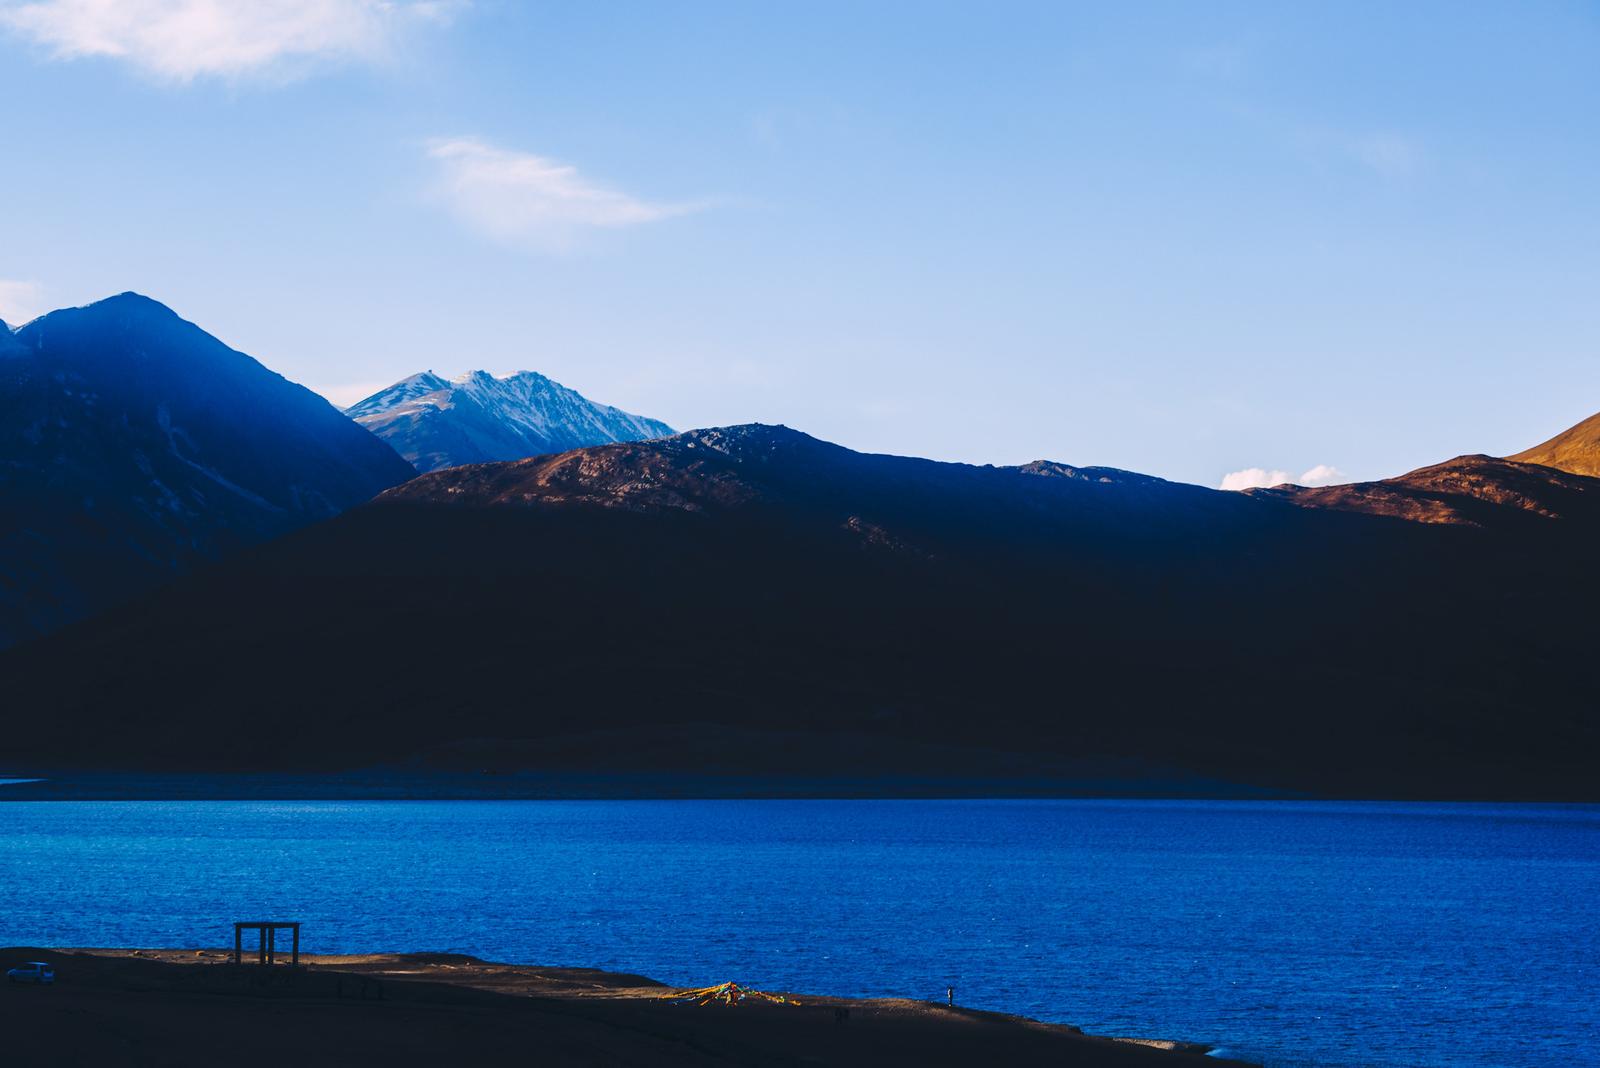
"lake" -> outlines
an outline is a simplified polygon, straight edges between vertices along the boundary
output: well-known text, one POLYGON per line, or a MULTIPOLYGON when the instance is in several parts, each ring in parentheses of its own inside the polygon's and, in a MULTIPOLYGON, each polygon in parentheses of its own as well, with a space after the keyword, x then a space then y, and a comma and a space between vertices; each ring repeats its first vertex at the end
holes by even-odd
POLYGON ((767 990, 939 999, 954 985, 958 1003, 1075 1024, 1091 1032, 1206 1041, 1271 1066, 1531 1066, 1595 1062, 1600 1006, 1600 806, 1255 802, 1007 801, 567 801, 555 802, 20 802, 0 805, 0 943, 69 946, 229 946, 234 919, 302 919, 306 952, 453 950, 506 961, 619 969, 696 987, 731 979, 767 990))

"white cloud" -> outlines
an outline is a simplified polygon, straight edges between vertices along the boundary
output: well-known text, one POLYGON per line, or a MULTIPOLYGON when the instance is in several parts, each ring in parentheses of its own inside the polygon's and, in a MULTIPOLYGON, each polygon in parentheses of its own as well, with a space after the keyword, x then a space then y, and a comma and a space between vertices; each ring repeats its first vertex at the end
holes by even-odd
POLYGON ((1297 484, 1310 487, 1340 484, 1348 481, 1347 477, 1339 470, 1331 465, 1319 464, 1301 474, 1297 484))
POLYGON ((1219 488, 1226 491, 1237 491, 1253 488, 1274 486, 1289 482, 1293 479, 1288 472, 1280 470, 1268 470, 1257 467, 1228 473, 1222 479, 1219 488))
POLYGON ((571 166, 536 155, 503 149, 472 137, 430 140, 426 154, 440 166, 440 196, 455 216, 479 232, 499 240, 556 248, 566 247, 582 230, 622 228, 650 223, 700 210, 705 205, 651 202, 591 182, 571 166))
POLYGON ((1266 488, 1289 483, 1308 487, 1331 485, 1345 481, 1345 476, 1335 467, 1325 464, 1319 464, 1304 472, 1297 480, 1287 471, 1275 469, 1271 470, 1257 467, 1245 469, 1225 474, 1218 488, 1225 491, 1240 491, 1252 488, 1266 488))
POLYGON ((206 76, 234 77, 267 73, 284 74, 310 63, 351 59, 374 61, 387 54, 402 31, 412 25, 447 22, 460 3, 437 0, 157 0, 31 0, 19 3, 0 1, 0 25, 48 49, 58 59, 96 56, 118 58, 158 78, 185 83, 206 76))
POLYGON ((48 310, 44 305, 42 288, 37 282, 0 279, 0 319, 12 327, 20 326, 48 310))

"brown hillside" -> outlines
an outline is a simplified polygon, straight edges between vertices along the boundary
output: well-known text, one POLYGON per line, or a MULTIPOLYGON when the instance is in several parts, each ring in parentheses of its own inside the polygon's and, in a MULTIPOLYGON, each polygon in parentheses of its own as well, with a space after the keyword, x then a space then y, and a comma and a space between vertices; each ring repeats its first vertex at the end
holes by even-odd
POLYGON ((1518 462, 1481 455, 1468 455, 1381 481, 1312 488, 1291 486, 1252 491, 1252 495, 1282 500, 1303 507, 1377 515, 1422 523, 1493 527, 1550 519, 1600 518, 1600 480, 1529 462, 1518 462))
POLYGON ((1600 476, 1600 413, 1583 421, 1539 445, 1507 458, 1524 463, 1539 464, 1577 474, 1591 476, 1600 476))

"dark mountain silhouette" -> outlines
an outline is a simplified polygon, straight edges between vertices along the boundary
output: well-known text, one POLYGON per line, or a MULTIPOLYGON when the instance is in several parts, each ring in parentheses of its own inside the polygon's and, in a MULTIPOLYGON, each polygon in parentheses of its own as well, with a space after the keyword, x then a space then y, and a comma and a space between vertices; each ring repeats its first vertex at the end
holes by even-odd
POLYGON ((52 312, 0 340, 0 645, 53 629, 194 565, 336 514, 414 473, 394 451, 311 392, 262 367, 149 298, 127 293, 88 306, 52 312))
POLYGON ((430 371, 411 376, 346 409, 346 414, 388 442, 421 472, 465 464, 517 459, 597 444, 664 437, 675 432, 666 424, 594 402, 536 372, 524 371, 501 377, 477 370, 448 381, 430 371))
POLYGON ((0 660, 0 682, 31 715, 0 739, 0 759, 14 767, 329 770, 388 764, 430 772, 697 776, 670 789, 716 793, 716 781, 804 780, 813 792, 1052 792, 1102 788, 1195 789, 1197 783, 1354 796, 1594 797, 1600 761, 1590 619, 1600 584, 1591 514, 1562 504, 1551 518, 1500 523, 1423 523, 1267 495, 1226 494, 1116 471, 1045 463, 998 469, 855 453, 780 427, 744 426, 427 474, 333 520, 302 530, 0 660))

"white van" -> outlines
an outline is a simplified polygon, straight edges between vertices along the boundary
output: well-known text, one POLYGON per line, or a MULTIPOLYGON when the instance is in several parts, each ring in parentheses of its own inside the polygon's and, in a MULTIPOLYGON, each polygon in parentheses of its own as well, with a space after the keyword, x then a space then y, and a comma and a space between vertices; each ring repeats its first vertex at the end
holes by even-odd
POLYGON ((6 974, 9 981, 16 983, 50 984, 54 982, 54 973, 52 964, 41 962, 28 962, 10 969, 6 974))

